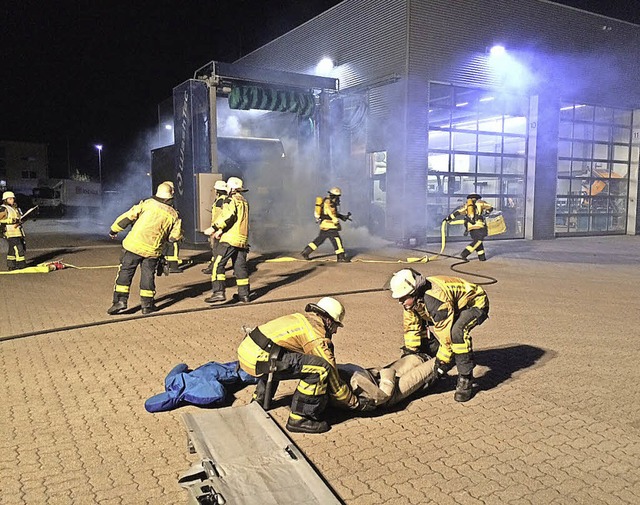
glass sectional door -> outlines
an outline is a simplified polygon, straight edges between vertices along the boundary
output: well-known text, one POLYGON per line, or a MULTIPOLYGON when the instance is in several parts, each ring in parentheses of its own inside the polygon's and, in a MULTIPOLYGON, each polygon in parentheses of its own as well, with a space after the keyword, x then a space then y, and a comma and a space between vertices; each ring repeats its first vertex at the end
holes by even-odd
MULTIPOLYGON (((524 238, 524 227, 529 97, 509 95, 493 91, 462 87, 445 84, 431 83, 429 97, 427 211, 427 237, 439 237, 441 220, 465 202, 467 193, 478 193, 497 210, 502 212, 507 225, 507 232, 500 238, 524 238)), ((453 236, 462 236, 462 228, 448 226, 448 232, 453 236)))

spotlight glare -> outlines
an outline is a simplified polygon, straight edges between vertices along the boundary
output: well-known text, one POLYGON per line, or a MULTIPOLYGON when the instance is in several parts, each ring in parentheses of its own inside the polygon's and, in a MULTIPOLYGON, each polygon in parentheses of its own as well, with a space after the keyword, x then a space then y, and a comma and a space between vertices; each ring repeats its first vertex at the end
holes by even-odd
POLYGON ((495 45, 491 47, 490 51, 490 55, 495 57, 505 55, 506 51, 505 47, 501 45, 495 45))
POLYGON ((335 65, 331 58, 325 57, 317 64, 316 68, 316 72, 320 75, 326 75, 330 73, 333 69, 335 65))

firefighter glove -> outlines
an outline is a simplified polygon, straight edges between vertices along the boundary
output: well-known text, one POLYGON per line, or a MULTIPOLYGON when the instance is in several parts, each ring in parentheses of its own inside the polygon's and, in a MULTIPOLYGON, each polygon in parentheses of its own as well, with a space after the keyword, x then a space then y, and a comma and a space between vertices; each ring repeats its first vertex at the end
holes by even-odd
POLYGON ((446 363, 436 358, 434 365, 434 369, 436 373, 438 378, 441 378, 447 375, 448 371, 452 369, 453 367, 453 363, 446 363))
POLYGON ((360 396, 357 397, 358 402, 353 410, 365 412, 369 412, 375 410, 375 404, 374 400, 360 396))
POLYGON ((214 234, 215 230, 213 227, 206 228, 203 232, 205 235, 210 236, 214 234))
POLYGON ((111 231, 110 230, 109 235, 112 240, 116 238, 117 236, 117 232, 111 231))

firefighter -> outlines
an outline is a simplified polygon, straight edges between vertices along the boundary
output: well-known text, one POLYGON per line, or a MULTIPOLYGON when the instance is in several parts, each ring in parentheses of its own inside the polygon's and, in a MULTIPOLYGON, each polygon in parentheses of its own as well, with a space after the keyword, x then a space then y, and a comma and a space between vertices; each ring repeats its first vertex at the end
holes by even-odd
POLYGON ((467 195, 467 202, 450 214, 444 221, 449 222, 453 221, 458 215, 464 215, 465 235, 471 235, 472 241, 461 253, 461 257, 465 260, 475 251, 480 261, 487 261, 483 244, 483 240, 487 235, 487 226, 485 220, 486 215, 493 211, 493 207, 483 200, 479 194, 474 193, 467 195))
MULTIPOLYGON (((226 182, 222 180, 217 180, 214 185, 214 189, 216 192, 216 196, 212 208, 211 228, 213 227, 221 212, 225 201, 227 200, 228 195, 226 182)), ((206 268, 202 269, 203 273, 210 275, 213 273, 213 264, 215 260, 217 246, 219 241, 210 234, 210 243, 212 250, 212 256, 211 260, 206 268)))
POLYGON ((226 183, 228 196, 224 202, 219 215, 211 227, 203 232, 218 241, 212 271, 212 295, 203 301, 212 303, 225 301, 226 262, 232 261, 238 291, 237 298, 241 303, 250 303, 250 290, 247 258, 249 247, 248 239, 249 229, 249 205, 242 193, 248 191, 243 186, 242 178, 230 177, 226 183))
POLYGON ((393 275, 390 281, 391 295, 403 305, 404 354, 425 352, 436 357, 434 367, 438 378, 443 377, 455 364, 458 372, 458 379, 454 399, 459 402, 468 401, 472 396, 474 360, 470 331, 488 318, 489 310, 489 300, 482 287, 457 277, 440 276, 424 277, 413 269, 403 269, 393 275), (433 328, 433 334, 439 345, 434 345, 429 327, 433 328))
POLYGON ((106 312, 111 315, 117 314, 127 309, 130 287, 136 268, 140 265, 141 274, 140 283, 140 294, 142 314, 149 314, 158 310, 154 303, 155 287, 155 275, 165 241, 176 242, 182 239, 181 220, 178 213, 173 207, 174 186, 172 182, 164 182, 158 185, 155 196, 139 203, 117 218, 110 228, 110 238, 115 239, 118 233, 131 225, 132 227, 122 244, 124 250, 114 288, 113 304, 106 312))
POLYGON ((333 187, 328 192, 328 196, 323 199, 320 204, 316 206, 316 218, 319 222, 320 231, 317 237, 305 247, 305 248, 300 254, 306 260, 310 260, 309 255, 314 251, 328 238, 333 245, 338 262, 348 262, 351 260, 346 257, 342 240, 339 233, 341 229, 341 224, 339 220, 345 221, 350 220, 351 213, 344 215, 339 212, 340 198, 342 194, 340 187, 333 187))
POLYGON ((285 428, 290 432, 321 433, 329 431, 329 424, 322 418, 329 399, 338 406, 356 410, 372 410, 373 404, 364 400, 360 403, 347 384, 339 377, 334 356, 332 337, 343 324, 345 309, 339 301, 330 297, 324 297, 316 303, 306 304, 305 313, 294 313, 277 318, 259 326, 249 332, 238 348, 238 356, 241 369, 253 376, 258 377, 259 381, 252 400, 264 405, 266 395, 271 401, 280 380, 300 379, 292 398, 291 411, 285 428))
POLYGON ((0 207, 0 222, 3 231, 2 235, 8 240, 7 263, 7 267, 9 271, 21 269, 26 266, 26 262, 25 258, 26 248, 25 236, 22 224, 22 212, 19 208, 16 202, 14 193, 10 191, 5 191, 2 195, 2 204, 0 207))

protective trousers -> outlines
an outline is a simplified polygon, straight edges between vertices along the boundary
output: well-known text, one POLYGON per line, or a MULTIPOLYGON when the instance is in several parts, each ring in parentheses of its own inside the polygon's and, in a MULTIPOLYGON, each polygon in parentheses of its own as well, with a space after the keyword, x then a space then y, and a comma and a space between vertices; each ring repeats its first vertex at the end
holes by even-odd
POLYGON ((473 307, 462 310, 451 328, 451 343, 450 350, 444 345, 440 345, 436 358, 445 363, 450 363, 453 354, 458 372, 457 374, 466 376, 471 375, 475 364, 473 356, 472 340, 470 332, 473 328, 481 324, 488 318, 489 308, 488 304, 483 309, 473 307))
POLYGON ((131 284, 137 267, 140 265, 140 298, 142 307, 150 307, 154 305, 155 285, 155 275, 159 259, 158 257, 154 257, 146 258, 131 252, 124 250, 114 288, 113 304, 121 300, 126 302, 129 296, 131 284))
MULTIPOLYGON (((321 357, 294 352, 281 349, 280 356, 276 359, 271 392, 271 396, 275 395, 280 380, 300 379, 292 398, 291 413, 300 416, 317 421, 321 420, 328 401, 327 390, 328 379, 331 366, 326 360, 321 357)), ((256 366, 256 373, 261 374, 253 398, 263 406, 267 379, 267 375, 269 371, 270 362, 259 362, 256 366)))
POLYGON ((307 247, 314 251, 327 239, 329 239, 334 249, 336 255, 344 254, 345 251, 343 245, 342 240, 337 230, 321 230, 318 235, 313 241, 309 243, 307 247))
POLYGON ((485 252, 483 244, 483 240, 487 235, 487 228, 481 228, 479 229, 473 229, 469 231, 469 233, 473 241, 462 251, 461 256, 466 259, 467 257, 475 251, 477 253, 479 261, 483 261, 486 259, 485 252))
POLYGON ((220 242, 216 248, 212 274, 212 289, 213 293, 224 293, 226 276, 225 272, 227 263, 231 258, 232 262, 238 290, 238 296, 242 297, 250 295, 249 277, 247 259, 248 250, 236 247, 224 242, 220 242))
POLYGON ((7 267, 9 271, 25 268, 26 265, 25 254, 26 249, 25 246, 24 238, 20 237, 8 237, 7 267))

